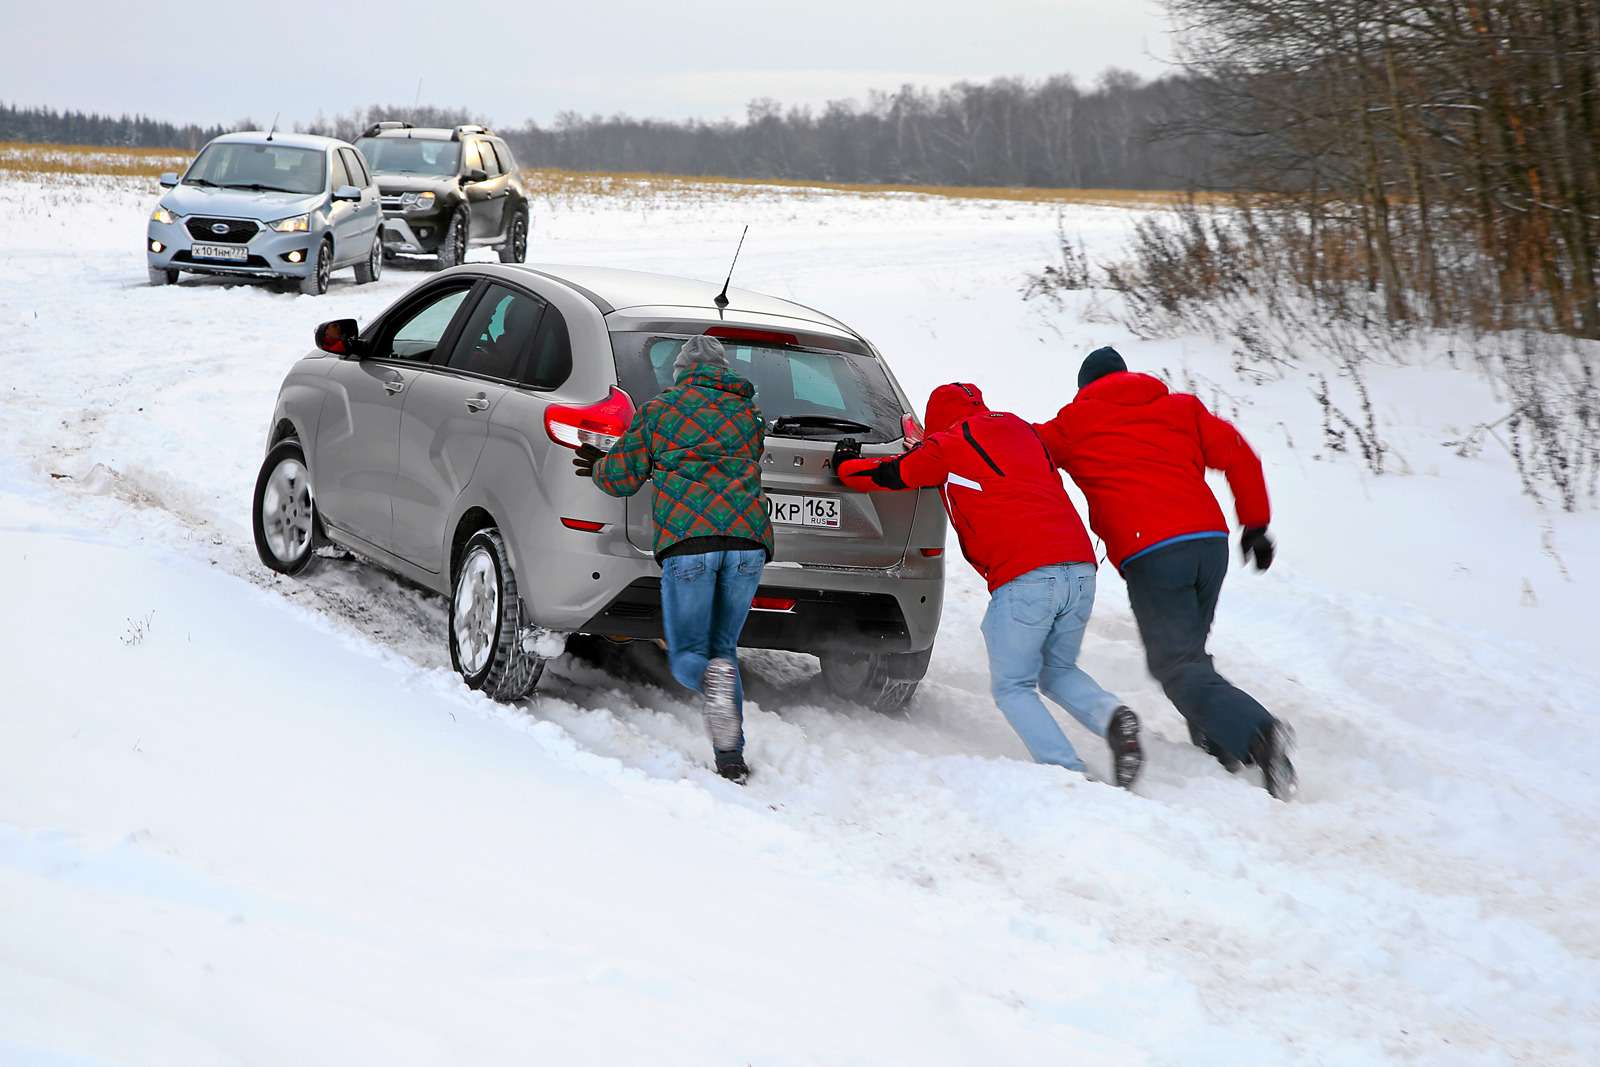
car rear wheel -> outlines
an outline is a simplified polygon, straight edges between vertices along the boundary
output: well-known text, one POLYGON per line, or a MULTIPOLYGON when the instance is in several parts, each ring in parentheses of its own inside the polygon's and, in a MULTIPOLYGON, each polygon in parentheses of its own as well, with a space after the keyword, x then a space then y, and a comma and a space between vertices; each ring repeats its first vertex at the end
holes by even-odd
POLYGON ((457 567, 450 608, 449 641, 452 664, 469 687, 482 692, 500 702, 516 702, 531 692, 542 674, 544 661, 521 647, 522 605, 505 542, 497 529, 489 528, 474 533, 462 551, 457 567))
POLYGON ((525 261, 527 252, 529 220, 526 208, 518 211, 509 230, 506 242, 499 250, 500 261, 504 263, 521 263, 525 261))
POLYGON ((468 248, 469 218, 465 208, 458 208, 452 216, 440 244, 437 261, 439 269, 447 269, 465 262, 468 248))
POLYGON ((827 654, 820 656, 822 678, 831 693, 837 697, 866 706, 885 714, 904 714, 926 672, 931 655, 931 650, 919 653, 827 654))
POLYGON ((252 509, 253 531, 259 558, 269 569, 291 576, 303 574, 313 567, 318 559, 316 550, 325 540, 303 451, 297 440, 289 439, 279 443, 269 450, 258 475, 252 509))
POLYGON ((381 275, 384 258, 382 240, 381 236, 375 237, 367 259, 364 263, 357 263, 354 269, 355 280, 358 285, 368 284, 377 280, 381 275))
POLYGON ((300 281, 300 292, 307 295, 321 295, 326 293, 330 285, 331 277, 333 254, 331 241, 325 237, 318 247, 315 261, 309 274, 300 281))
POLYGON ((176 284, 180 275, 177 270, 148 268, 149 283, 154 286, 162 286, 176 284))

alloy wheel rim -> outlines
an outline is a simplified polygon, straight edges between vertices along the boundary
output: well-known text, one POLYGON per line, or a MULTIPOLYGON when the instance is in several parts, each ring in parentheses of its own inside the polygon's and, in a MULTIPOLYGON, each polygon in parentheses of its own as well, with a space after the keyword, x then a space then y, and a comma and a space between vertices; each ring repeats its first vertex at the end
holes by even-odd
POLYGON ((520 262, 525 259, 527 242, 527 223, 519 217, 515 225, 515 232, 513 240, 513 249, 516 260, 520 262))
POLYGON ((487 548, 480 547, 473 550, 462 564, 456 588, 453 622, 458 657, 465 674, 474 675, 484 669, 491 655, 500 605, 499 582, 493 560, 487 548))
POLYGON ((319 250, 317 269, 317 281, 319 292, 324 292, 328 289, 331 274, 330 257, 327 253, 327 249, 325 245, 319 250))
POLYGON ((465 257, 467 247, 466 232, 466 226, 464 221, 456 226, 455 247, 455 258, 458 263, 463 262, 465 257))
POLYGON ((264 487, 261 504, 263 533, 269 549, 280 562, 290 564, 299 561, 309 549, 312 538, 314 507, 309 478, 303 464, 297 459, 290 457, 282 460, 275 466, 264 487))

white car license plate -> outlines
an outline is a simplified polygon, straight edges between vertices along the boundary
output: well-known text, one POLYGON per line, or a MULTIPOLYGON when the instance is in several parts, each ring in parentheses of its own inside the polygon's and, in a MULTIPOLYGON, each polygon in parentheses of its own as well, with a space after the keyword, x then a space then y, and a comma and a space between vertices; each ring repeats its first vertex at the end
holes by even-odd
POLYGON ((767 511, 771 521, 776 524, 836 529, 841 527, 840 498, 802 495, 767 494, 765 498, 767 511))
POLYGON ((195 258, 215 259, 237 261, 247 260, 248 254, 246 247, 234 245, 204 244, 196 243, 191 246, 191 255, 195 258))

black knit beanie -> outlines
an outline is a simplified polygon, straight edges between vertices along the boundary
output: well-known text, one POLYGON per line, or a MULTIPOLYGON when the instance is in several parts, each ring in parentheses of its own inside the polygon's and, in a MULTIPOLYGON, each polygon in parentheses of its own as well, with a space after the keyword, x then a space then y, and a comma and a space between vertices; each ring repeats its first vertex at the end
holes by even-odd
POLYGON ((1089 384, 1112 373, 1126 372, 1128 368, 1122 356, 1112 347, 1107 346, 1094 350, 1085 359, 1078 374, 1078 386, 1080 390, 1089 384))

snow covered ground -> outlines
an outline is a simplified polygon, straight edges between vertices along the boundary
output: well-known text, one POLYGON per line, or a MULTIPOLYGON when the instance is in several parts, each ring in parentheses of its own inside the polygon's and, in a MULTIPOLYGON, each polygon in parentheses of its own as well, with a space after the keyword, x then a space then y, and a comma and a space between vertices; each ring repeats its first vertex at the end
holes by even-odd
MULTIPOLYGON (((1069 399, 1082 352, 1113 342, 1137 365, 1196 383, 1263 451, 1278 514, 1279 562, 1270 575, 1234 574, 1213 646, 1226 670, 1300 730, 1301 801, 1281 806, 1188 747, 1179 718, 1146 675, 1120 580, 1107 568, 1085 662, 1145 717, 1151 762, 1136 796, 1030 764, 990 702, 978 625, 986 596, 956 559, 930 679, 904 721, 829 702, 802 656, 754 655, 748 788, 712 776, 696 709, 658 684, 652 662, 560 660, 526 708, 500 708, 462 689, 448 670, 440 605, 357 564, 338 562, 304 584, 271 577, 253 558, 248 503, 277 382, 324 318, 372 315, 424 275, 395 269, 370 288, 340 278, 324 299, 208 282, 148 289, 139 248, 153 183, 0 178, 0 583, 0 1050, 0 1064, 491 1062, 747 1064, 1591 1064, 1600 1061, 1600 680, 1590 602, 1600 590, 1600 515, 1543 512, 1521 494, 1505 455, 1459 458, 1441 442, 1498 413, 1489 383, 1437 360, 1374 371, 1380 418, 1411 473, 1376 478, 1320 449, 1317 408, 1303 376, 1251 386, 1232 374, 1227 348, 1199 338, 1142 344, 1090 314, 1104 293, 1054 308, 1020 301, 1021 275, 1052 259, 1056 209, 1047 205, 733 189, 678 196, 561 198, 541 206, 531 257, 719 276, 746 221, 740 283, 819 306, 858 326, 885 351, 914 397, 951 378, 977 380, 996 404, 1041 418, 1069 399)), ((1069 208, 1065 227, 1109 259, 1135 217, 1125 209, 1069 208)), ((1097 742, 1067 725, 1094 766, 1105 764, 1097 742)))

